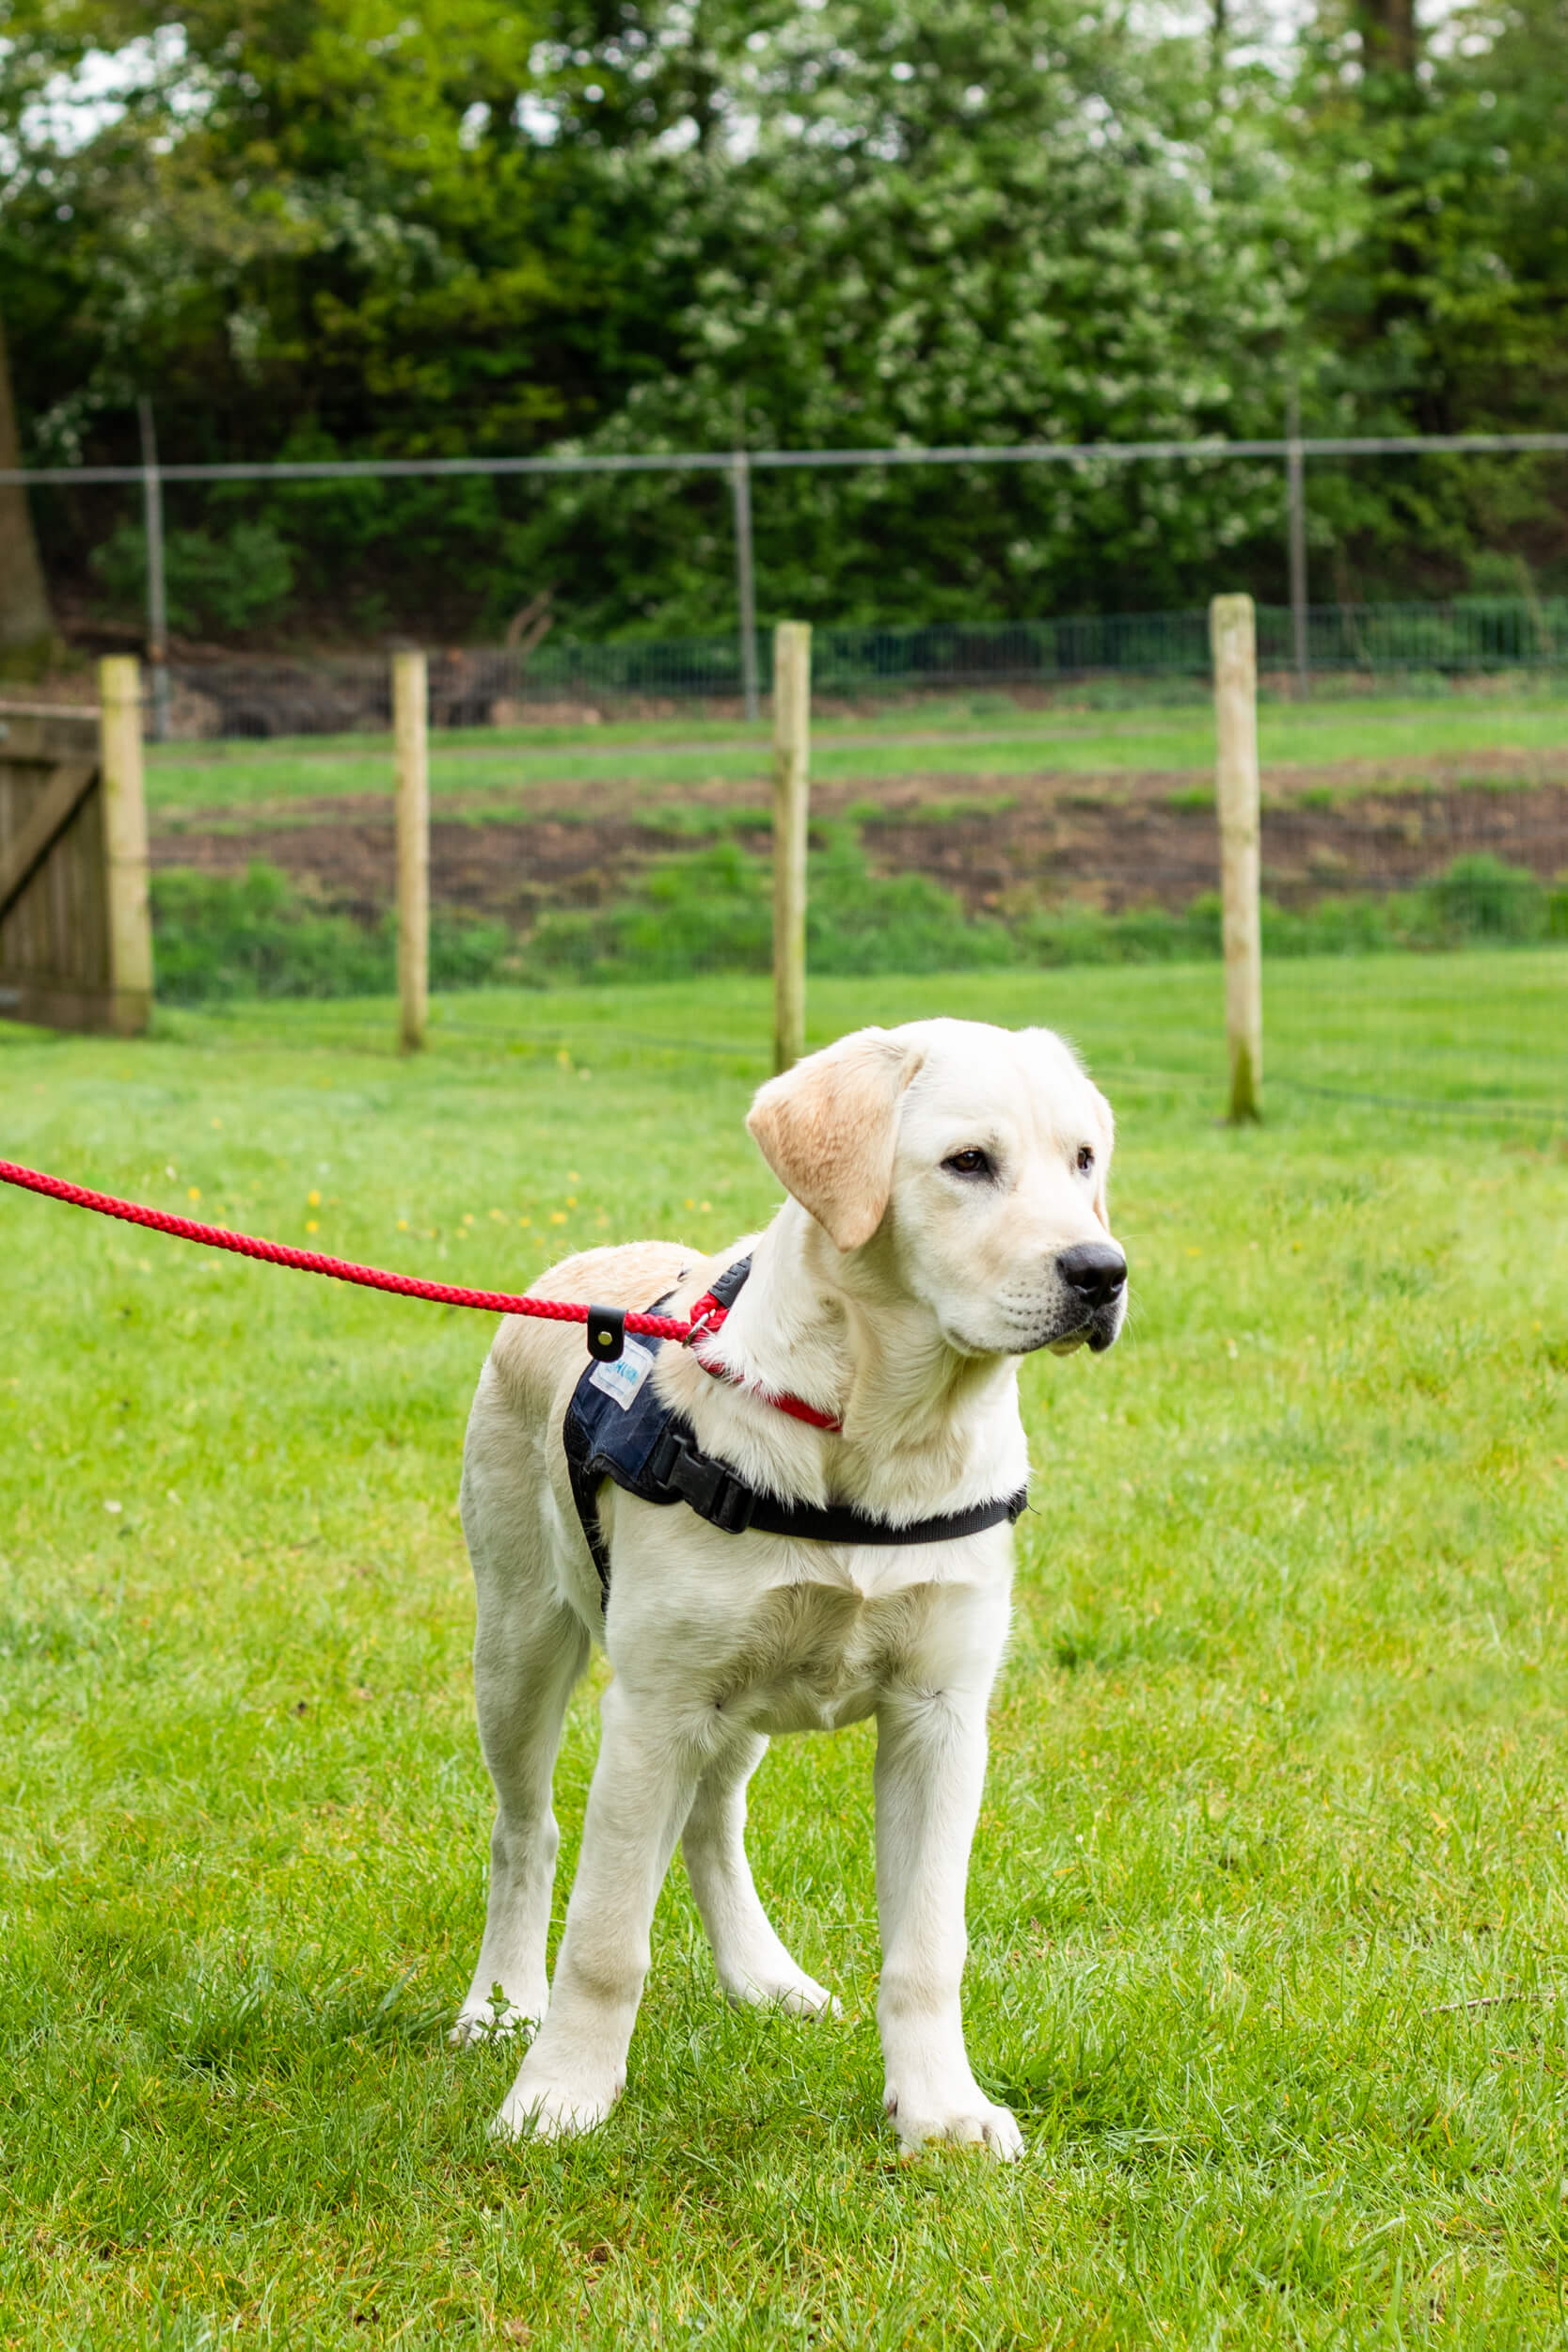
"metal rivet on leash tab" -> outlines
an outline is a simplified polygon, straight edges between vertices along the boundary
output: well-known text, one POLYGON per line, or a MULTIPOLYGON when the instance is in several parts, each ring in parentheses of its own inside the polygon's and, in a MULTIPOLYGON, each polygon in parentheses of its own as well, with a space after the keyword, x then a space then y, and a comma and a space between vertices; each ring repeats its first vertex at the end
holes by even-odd
POLYGON ((613 1308, 592 1306, 588 1310, 587 1341, 589 1353, 598 1360, 612 1361, 621 1359, 624 1353, 626 1326, 626 1311, 613 1308))

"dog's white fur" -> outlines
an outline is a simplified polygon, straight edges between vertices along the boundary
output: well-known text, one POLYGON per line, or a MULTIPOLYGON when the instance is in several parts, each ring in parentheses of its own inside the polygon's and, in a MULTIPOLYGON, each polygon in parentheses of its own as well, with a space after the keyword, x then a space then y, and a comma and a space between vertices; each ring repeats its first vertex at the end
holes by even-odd
MULTIPOLYGON (((453 2038, 539 2024, 497 2124, 502 2132, 576 2133, 603 2120, 622 2089, 657 1896, 678 1839, 724 1989, 735 1998, 819 2016, 838 2004, 791 1959, 766 1917, 744 1854, 745 1790, 771 1735, 877 1718, 877 1888, 884 1953, 879 2004, 888 2111, 906 2148, 933 2138, 984 2143, 1005 2159, 1022 2147, 1016 2121, 974 2083, 959 2015, 966 1872, 985 1771, 987 1704, 1007 1633, 1013 1547, 1006 1524, 948 1544, 863 1549, 716 1531, 682 1506, 654 1507, 606 1485, 599 1507, 613 1563, 608 1613, 572 1504, 560 1431, 584 1360, 580 1329, 515 1318, 503 1324, 482 1375, 468 1427, 460 1503, 477 1585, 476 1681, 481 1739, 498 1796, 483 1945, 453 2038), (613 1671, 553 1990, 546 1987, 546 1948, 557 1841, 550 1786, 564 1708, 594 1639, 603 1639, 613 1671)), ((1027 1474, 1015 1360, 1042 1344, 1065 1352, 1086 1337, 1082 1301, 1056 1271, 1063 1248, 1107 1238, 1105 1181, 1113 1140, 1109 1108, 1059 1038, 937 1021, 855 1034, 762 1088, 748 1124, 789 1196, 763 1234, 706 1262, 660 1243, 597 1250, 567 1260, 533 1287, 539 1294, 643 1308, 667 1290, 678 1315, 748 1247, 753 1269, 712 1351, 752 1389, 792 1392, 842 1417, 842 1435, 820 1433, 705 1373, 678 1346, 661 1350, 654 1378, 694 1424, 699 1443, 769 1493, 816 1503, 840 1500, 896 1521, 949 1513, 1018 1489, 1027 1474), (990 1176, 945 1165, 964 1152, 986 1153, 990 1176)), ((1094 1326, 1099 1347, 1120 1327, 1123 1293, 1094 1326)))

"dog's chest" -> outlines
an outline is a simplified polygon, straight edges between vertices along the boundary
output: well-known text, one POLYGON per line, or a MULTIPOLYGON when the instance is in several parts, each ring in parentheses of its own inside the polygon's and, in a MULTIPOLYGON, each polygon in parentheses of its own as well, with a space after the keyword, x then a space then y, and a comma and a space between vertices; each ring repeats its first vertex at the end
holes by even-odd
POLYGON ((723 1629, 710 1626, 701 1645, 708 1651, 703 1677, 716 1709, 731 1721, 769 1735, 842 1726, 866 1718, 893 1690, 911 1687, 938 1688, 978 1648, 989 1650, 1005 1627, 1006 1599, 969 1587, 902 1581, 883 1591, 847 1581, 812 1581, 765 1592, 723 1629))

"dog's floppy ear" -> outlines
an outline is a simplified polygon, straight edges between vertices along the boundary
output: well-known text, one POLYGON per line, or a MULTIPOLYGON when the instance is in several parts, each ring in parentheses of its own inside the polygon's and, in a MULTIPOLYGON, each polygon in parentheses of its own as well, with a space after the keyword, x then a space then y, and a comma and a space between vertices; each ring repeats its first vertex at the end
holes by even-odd
POLYGON ((1115 1122, 1112 1108, 1106 1097, 1096 1088, 1090 1087, 1100 1136, 1100 1143, 1096 1155, 1096 1180, 1092 1205, 1095 1216, 1109 1234, 1110 1229, 1108 1211, 1108 1175, 1115 1141, 1115 1122))
POLYGON ((900 1097, 925 1057, 919 1049, 894 1032, 869 1027, 803 1059, 759 1089, 748 1119, 748 1129, 784 1187, 816 1218, 842 1251, 870 1240, 885 1212, 891 1188, 900 1097))

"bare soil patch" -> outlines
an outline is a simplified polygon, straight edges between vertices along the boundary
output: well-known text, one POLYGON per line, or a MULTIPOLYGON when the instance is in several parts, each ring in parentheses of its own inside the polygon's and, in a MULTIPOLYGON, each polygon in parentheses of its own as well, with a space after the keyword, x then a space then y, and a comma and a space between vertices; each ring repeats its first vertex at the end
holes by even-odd
MULTIPOLYGON (((875 871, 925 873, 957 893, 971 911, 1007 911, 1070 898, 1114 911, 1154 902, 1177 909, 1217 883, 1216 822, 1203 785, 1189 771, 1093 777, 1061 772, 990 778, 933 773, 823 785, 813 795, 817 822, 853 821, 875 871)), ((1328 894, 1404 887, 1441 871, 1457 856, 1485 851, 1549 879, 1568 869, 1568 755, 1502 754, 1432 765, 1418 776, 1386 762, 1272 769, 1266 778, 1263 834, 1264 888, 1282 904, 1299 905, 1328 894)), ((432 821, 432 898, 439 906, 501 917, 523 929, 544 906, 594 907, 624 897, 649 865, 723 835, 758 853, 768 849, 766 791, 727 778, 686 786, 604 779, 443 798, 432 821)), ((275 803, 237 818, 232 810, 179 813, 154 827, 153 863, 232 875, 264 858, 328 904, 373 918, 393 901, 392 809, 385 797, 360 796, 275 803)))

